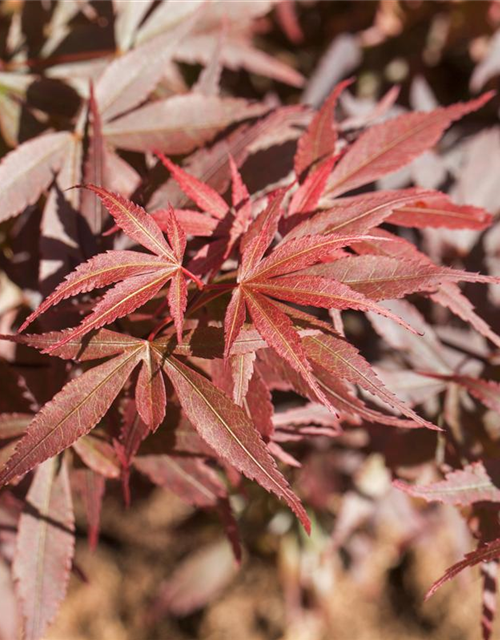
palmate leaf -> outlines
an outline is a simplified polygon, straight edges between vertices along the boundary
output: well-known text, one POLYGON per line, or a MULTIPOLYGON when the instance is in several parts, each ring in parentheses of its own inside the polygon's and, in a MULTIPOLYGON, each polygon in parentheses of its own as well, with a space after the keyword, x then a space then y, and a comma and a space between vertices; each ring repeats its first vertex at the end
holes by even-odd
MULTIPOLYGON (((155 220, 140 207, 123 197, 91 184, 88 188, 97 194, 117 223, 130 237, 152 251, 154 256, 128 251, 114 251, 96 256, 77 268, 22 325, 21 331, 37 317, 53 305, 72 295, 116 283, 95 306, 92 313, 75 329, 62 338, 59 346, 66 344, 72 337, 76 339, 93 329, 98 328, 130 313, 150 300, 172 279, 173 283, 168 300, 180 337, 187 297, 187 289, 182 261, 186 243, 185 234, 171 210, 167 210, 165 223, 168 237, 172 243, 172 247, 168 244, 155 220)), ((54 345, 47 349, 47 354, 58 346, 54 345)))
MULTIPOLYGON (((288 307, 274 303, 269 297, 301 305, 341 309, 372 310, 400 322, 407 328, 412 328, 392 314, 388 316, 386 310, 356 291, 336 280, 315 276, 295 274, 318 261, 329 258, 334 251, 356 241, 360 236, 343 237, 332 234, 324 236, 307 236, 279 244, 269 256, 261 260, 274 235, 274 231, 265 223, 259 233, 244 249, 238 276, 238 284, 227 310, 225 321, 226 359, 231 353, 232 346, 242 327, 248 311, 257 329, 267 343, 299 373, 322 402, 334 411, 334 405, 317 382, 302 343, 286 312, 288 307)), ((277 222, 279 218, 279 211, 271 219, 277 222)))
POLYGON ((133 370, 140 361, 141 351, 140 345, 90 370, 70 382, 48 403, 39 411, 27 429, 26 434, 20 441, 6 466, 0 470, 0 484, 4 485, 16 477, 24 474, 45 460, 58 454, 92 429, 106 413, 133 370))
MULTIPOLYGON (((136 404, 141 417, 150 429, 155 429, 162 420, 165 412, 165 392, 160 365, 170 379, 177 393, 178 400, 186 415, 205 442, 225 461, 287 502, 308 531, 310 525, 307 515, 299 500, 290 489, 287 482, 278 470, 263 441, 247 413, 207 379, 167 353, 162 342, 155 343, 126 337, 122 342, 120 334, 105 329, 96 332, 87 342, 80 340, 79 345, 73 335, 67 342, 59 340, 57 335, 50 333, 48 338, 17 336, 12 339, 43 349, 48 342, 58 344, 53 353, 65 358, 95 359, 114 353, 111 359, 87 371, 67 384, 35 417, 4 468, 0 470, 0 486, 26 473, 45 460, 58 454, 92 429, 103 417, 135 368, 142 363, 136 387, 136 404)), ((133 449, 126 455, 129 460, 137 446, 133 444, 133 449)))
POLYGON ((20 518, 19 527, 13 564, 13 571, 23 619, 24 639, 29 640, 40 640, 45 634, 47 628, 57 614, 60 605, 64 599, 68 585, 74 550, 74 517, 67 469, 64 462, 60 465, 56 457, 41 464, 37 470, 26 498, 26 506, 20 518))
POLYGON ((137 275, 151 274, 163 270, 175 270, 173 262, 158 257, 133 251, 115 251, 95 256, 85 263, 78 266, 55 290, 26 320, 21 326, 19 331, 23 331, 40 315, 64 299, 118 282, 137 275))

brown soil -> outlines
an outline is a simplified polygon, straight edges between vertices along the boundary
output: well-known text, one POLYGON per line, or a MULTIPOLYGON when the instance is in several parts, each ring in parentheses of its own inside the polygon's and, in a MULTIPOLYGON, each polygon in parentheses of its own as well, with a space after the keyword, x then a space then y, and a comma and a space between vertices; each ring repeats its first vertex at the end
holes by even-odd
POLYGON ((429 586, 455 558, 449 556, 449 538, 454 532, 445 530, 418 544, 401 559, 390 542, 390 532, 378 532, 379 540, 363 564, 366 573, 360 584, 342 565, 337 555, 328 560, 320 561, 321 547, 316 554, 307 551, 313 562, 312 579, 323 586, 306 594, 300 616, 285 606, 291 585, 283 583, 282 550, 291 542, 290 533, 285 537, 266 535, 246 555, 241 569, 223 592, 201 610, 184 617, 176 617, 165 614, 152 624, 149 615, 161 583, 169 578, 180 559, 220 536, 220 529, 209 515, 197 515, 174 498, 160 491, 156 491, 126 514, 117 500, 107 500, 103 522, 103 536, 98 550, 91 554, 83 538, 77 545, 77 561, 88 582, 73 574, 69 596, 46 640, 389 640, 479 640, 480 583, 476 573, 471 573, 445 587, 427 604, 422 604, 423 596, 429 586))

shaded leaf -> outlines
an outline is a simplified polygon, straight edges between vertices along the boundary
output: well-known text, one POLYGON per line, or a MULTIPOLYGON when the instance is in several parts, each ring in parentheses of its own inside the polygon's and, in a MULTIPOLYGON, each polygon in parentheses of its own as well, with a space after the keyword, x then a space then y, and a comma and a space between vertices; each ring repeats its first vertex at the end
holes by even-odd
POLYGON ((84 373, 70 382, 48 403, 43 407, 30 424, 25 435, 19 443, 7 464, 0 472, 0 484, 5 484, 16 477, 24 474, 40 463, 58 454, 95 426, 105 414, 139 360, 140 350, 134 349, 84 373))
POLYGON ((290 489, 285 479, 277 469, 273 460, 266 451, 264 443, 252 423, 243 410, 234 403, 208 380, 174 358, 166 358, 163 365, 176 390, 178 398, 188 418, 201 436, 219 455, 249 478, 254 479, 266 489, 283 498, 300 519, 306 530, 309 530, 309 520, 300 502, 290 489))
POLYGON ((48 626, 55 617, 66 594, 74 550, 74 518, 67 470, 64 463, 60 467, 56 458, 44 462, 37 470, 26 499, 26 506, 20 518, 13 568, 17 592, 24 621, 24 637, 28 640, 39 640, 44 636, 48 626))

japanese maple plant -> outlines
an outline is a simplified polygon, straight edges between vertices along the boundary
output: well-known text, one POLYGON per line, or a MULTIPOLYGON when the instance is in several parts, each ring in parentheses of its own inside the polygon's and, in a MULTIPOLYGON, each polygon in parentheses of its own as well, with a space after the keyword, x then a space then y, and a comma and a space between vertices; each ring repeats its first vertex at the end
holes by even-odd
MULTIPOLYGON (((312 529, 307 507, 293 487, 293 469, 300 464, 289 445, 325 439, 331 447, 352 428, 380 426, 389 441, 410 430, 431 430, 433 442, 447 450, 446 461, 436 467, 445 478, 425 485, 394 477, 394 485, 411 496, 462 506, 477 524, 478 547, 431 589, 457 573, 461 568, 500 556, 496 511, 483 506, 500 500, 485 454, 457 438, 450 395, 459 389, 492 411, 500 411, 500 384, 464 370, 440 343, 417 309, 418 304, 443 306, 498 348, 500 338, 476 312, 456 283, 497 284, 496 278, 433 262, 408 229, 486 230, 493 217, 481 208, 455 204, 446 194, 422 188, 374 189, 376 183, 434 147, 451 124, 484 106, 492 94, 427 112, 410 112, 380 121, 390 104, 357 121, 338 117, 338 99, 352 81, 337 84, 319 110, 234 102, 205 92, 174 98, 218 113, 219 121, 209 138, 232 123, 234 128, 207 147, 208 138, 193 145, 181 125, 175 142, 165 142, 160 133, 130 136, 132 151, 145 153, 151 174, 169 178, 165 185, 136 184, 130 189, 132 168, 110 147, 149 116, 158 128, 173 115, 174 103, 160 110, 155 101, 135 112, 136 103, 129 86, 112 85, 120 60, 111 64, 82 107, 75 132, 47 133, 20 145, 0 163, 0 180, 6 196, 0 211, 5 221, 19 214, 50 188, 42 221, 42 300, 38 303, 28 283, 23 318, 14 317, 1 339, 13 349, 2 364, 5 393, 0 414, 2 518, 15 529, 14 551, 6 543, 0 548, 11 564, 26 639, 42 638, 65 596, 74 552, 73 491, 84 498, 91 546, 98 543, 100 510, 107 485, 120 480, 126 504, 134 497, 134 480, 139 473, 196 507, 217 511, 238 561, 241 555, 237 521, 231 508, 232 495, 243 491, 248 478, 287 504, 307 533, 312 529), (405 371, 434 386, 436 403, 397 398, 353 342, 348 322, 354 311, 368 332, 374 329, 396 354, 410 355, 405 371), (270 179, 256 190, 242 178, 246 158, 257 153, 270 179), (276 142, 283 143, 281 175, 271 170, 276 157, 265 155, 276 142), (283 412, 272 399, 274 391, 289 392, 292 404, 283 412), (56 221, 57 199, 65 200, 70 212, 56 221), (22 359, 38 365, 35 375, 23 375, 22 359), (78 241, 60 250, 71 233, 78 241), (27 347, 42 353, 34 361, 27 347)), ((143 65, 135 75, 135 86, 145 81, 140 102, 158 80, 143 65)), ((209 61, 201 89, 216 86, 217 64, 209 61)), ((10 227, 14 238, 23 238, 22 227, 10 227)))

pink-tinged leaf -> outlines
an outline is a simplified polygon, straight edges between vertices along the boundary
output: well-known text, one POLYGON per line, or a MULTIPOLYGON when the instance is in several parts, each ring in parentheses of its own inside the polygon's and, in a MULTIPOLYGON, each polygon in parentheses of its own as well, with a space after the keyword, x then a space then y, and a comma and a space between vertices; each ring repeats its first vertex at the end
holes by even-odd
POLYGON ((387 389, 383 385, 369 364, 359 353, 355 347, 343 339, 330 335, 321 335, 317 336, 309 336, 303 339, 302 343, 309 359, 314 364, 314 368, 321 368, 333 375, 357 384, 399 411, 422 426, 430 429, 437 430, 436 426, 422 418, 402 402, 387 389))
MULTIPOLYGON (((208 237, 212 236, 218 224, 217 220, 209 216, 205 213, 201 213, 197 211, 185 209, 175 209, 174 214, 179 224, 187 235, 200 236, 204 236, 208 237)), ((159 209, 151 214, 162 231, 167 232, 168 217, 169 217, 168 209, 159 209)))
POLYGON ((396 324, 388 322, 385 318, 369 313, 367 315, 375 330, 392 348, 407 355, 414 367, 426 372, 431 371, 448 375, 453 369, 449 362, 449 358, 447 353, 431 326, 426 323, 423 317, 415 307, 403 300, 389 302, 381 302, 380 306, 385 306, 412 325, 422 335, 416 336, 404 330, 396 324))
POLYGON ((246 310, 244 298, 240 286, 233 290, 231 299, 226 311, 224 326, 224 336, 225 342, 224 357, 227 358, 232 351, 233 345, 242 328, 246 318, 246 310))
POLYGON ((276 457, 282 463, 295 468, 301 468, 302 464, 295 458, 281 447, 278 443, 273 440, 268 443, 268 449, 272 455, 276 457))
POLYGON ((106 174, 106 180, 107 186, 111 191, 119 193, 128 197, 135 192, 141 182, 141 178, 138 172, 129 164, 116 153, 105 147, 104 152, 105 156, 106 174))
POLYGON ((403 297, 411 293, 436 290, 442 283, 453 278, 453 272, 427 263, 415 260, 405 260, 384 256, 363 255, 340 259, 327 265, 321 265, 311 268, 310 272, 317 273, 334 278, 366 296, 374 300, 393 299, 403 297))
POLYGON ((67 153, 74 140, 73 136, 70 132, 47 133, 26 142, 6 155, 0 164, 0 196, 3 203, 0 215, 0 221, 6 220, 18 214, 29 205, 34 204, 38 199, 43 190, 47 188, 54 178, 54 173, 60 169, 67 153))
MULTIPOLYGON (((275 428, 283 430, 293 427, 310 426, 315 424, 325 427, 332 427, 337 434, 340 430, 340 423, 338 418, 330 412, 327 408, 320 404, 311 402, 306 405, 278 412, 273 415, 272 421, 275 428)), ((326 430, 325 433, 330 433, 326 430)))
MULTIPOLYGON (((321 368, 315 368, 315 375, 317 382, 334 407, 348 418, 352 423, 359 424, 361 418, 371 423, 382 424, 398 428, 413 429, 421 426, 414 421, 400 418, 391 415, 387 415, 368 408, 362 400, 354 396, 350 386, 335 374, 331 374, 321 368)), ((317 398, 309 389, 298 373, 294 370, 282 359, 278 359, 271 350, 259 351, 259 367, 263 372, 265 379, 271 387, 283 390, 288 390, 292 388, 295 392, 317 403, 317 398)))
POLYGON ((293 369, 299 373, 323 403, 334 411, 333 407, 318 385, 312 372, 312 368, 298 334, 294 328, 292 322, 284 312, 264 296, 245 289, 245 301, 255 326, 270 347, 274 349, 278 355, 291 365, 293 369))
POLYGON ((432 300, 445 307, 468 324, 469 324, 479 333, 488 339, 500 349, 500 336, 494 332, 490 326, 479 316, 475 313, 473 304, 461 293, 459 286, 454 283, 449 282, 442 285, 437 292, 431 294, 432 300))
POLYGON ((321 166, 308 175, 304 182, 294 194, 291 200, 288 211, 289 216, 299 213, 307 213, 315 210, 321 198, 329 176, 337 159, 334 155, 325 161, 321 166))
POLYGON ((220 500, 227 497, 227 492, 216 472, 200 459, 183 456, 163 455, 148 455, 137 457, 134 462, 135 468, 145 475, 155 484, 174 493, 190 505, 205 508, 216 508, 220 500))
POLYGON ((175 263, 175 258, 161 231, 151 215, 147 214, 143 208, 120 195, 116 194, 94 185, 85 185, 85 187, 96 193, 113 217, 120 228, 131 238, 157 255, 167 259, 175 263))
POLYGON ((244 279, 256 267, 273 240, 278 228, 278 224, 283 212, 281 206, 287 190, 281 189, 273 192, 269 195, 267 207, 250 227, 242 239, 242 255, 239 276, 240 280, 244 279))
POLYGON ((94 551, 97 547, 99 537, 100 521, 106 481, 103 476, 89 469, 73 469, 71 476, 72 485, 80 495, 84 506, 87 520, 88 541, 90 549, 94 551))
POLYGON ((187 241, 185 232, 178 220, 175 214, 174 210, 171 206, 166 210, 166 214, 164 218, 164 222, 167 235, 170 245, 171 246, 175 257, 178 262, 182 263, 187 241))
MULTIPOLYGON (((107 175, 107 155, 105 151, 105 144, 102 132, 102 125, 99 110, 95 98, 93 85, 91 82, 88 107, 89 137, 88 151, 84 168, 84 183, 89 184, 94 184, 102 187, 108 186, 107 175)), ((81 194, 81 198, 79 210, 88 223, 91 230, 94 235, 99 235, 102 231, 105 212, 101 203, 97 200, 96 195, 85 189, 81 194)))
POLYGON ((441 578, 434 583, 427 593, 425 599, 429 599, 443 584, 457 576, 460 572, 469 567, 471 567, 483 562, 489 562, 500 557, 500 539, 480 545, 475 551, 469 553, 459 562, 450 567, 441 578))
POLYGON ((186 280, 182 271, 177 270, 171 280, 168 296, 168 301, 170 312, 174 321, 177 333, 178 341, 182 343, 182 339, 184 316, 187 305, 187 285, 186 280))
POLYGON ((133 312, 154 297, 158 292, 172 277, 179 270, 161 269, 154 273, 131 277, 116 285, 112 289, 108 290, 101 300, 94 306, 93 311, 80 325, 71 331, 54 346, 46 350, 45 353, 50 353, 62 347, 68 343, 85 335, 89 332, 133 312))
POLYGON ((410 325, 388 310, 378 305, 364 295, 337 281, 319 276, 295 275, 289 277, 284 277, 261 281, 254 281, 245 286, 247 290, 250 286, 253 291, 301 305, 309 305, 322 308, 351 309, 365 311, 372 311, 386 317, 390 318, 410 331, 417 333, 410 325))
MULTIPOLYGON (((250 272, 246 272, 245 276, 253 281, 271 278, 304 269, 317 262, 325 261, 339 249, 364 239, 364 236, 343 236, 333 234, 329 235, 319 235, 307 236, 280 243, 269 256, 263 260, 250 272)), ((369 239, 370 235, 365 237, 369 239)))
POLYGON ((118 354, 135 346, 141 345, 143 341, 130 336, 105 329, 101 329, 83 338, 69 339, 62 348, 51 349, 69 334, 71 330, 41 334, 15 335, 10 336, 0 335, 0 339, 22 344, 44 351, 52 350, 50 354, 67 360, 86 361, 98 359, 118 354))
POLYGON ((228 245, 227 236, 212 242, 203 244, 199 251, 192 258, 187 265, 187 271, 202 278, 205 274, 214 274, 219 270, 225 259, 228 245))
POLYGON ((135 396, 137 411, 143 420, 148 426, 151 431, 155 431, 164 419, 167 401, 164 381, 161 366, 161 362, 156 351, 150 347, 150 343, 146 343, 146 347, 143 353, 143 360, 136 385, 135 396))
POLYGON ((164 615, 165 610, 176 616, 185 616, 205 606, 216 599, 236 575, 237 567, 231 552, 231 548, 224 540, 204 547, 192 554, 177 567, 173 574, 160 590, 160 594, 154 608, 157 616, 164 615))
POLYGON ((96 85, 96 100, 103 117, 107 121, 135 107, 144 102, 160 80, 164 72, 166 63, 172 59, 175 50, 179 45, 180 41, 192 30, 196 17, 182 21, 175 29, 166 34, 160 35, 149 42, 132 50, 125 55, 119 57, 106 66, 96 85))
MULTIPOLYGON (((226 68, 233 69, 243 68, 253 73, 272 78, 295 87, 302 87, 305 79, 299 72, 282 62, 277 58, 253 47, 246 37, 241 37, 236 33, 229 31, 228 36, 225 40, 221 52, 221 58, 226 68)), ((176 47, 175 59, 191 63, 195 62, 203 64, 208 63, 210 52, 213 48, 214 35, 201 33, 188 37, 176 47)), ((233 3, 241 6, 247 3, 233 3)))
POLYGON ((249 193, 247 188, 242 179, 235 162, 231 156, 229 156, 229 163, 232 181, 232 202, 235 213, 235 219, 232 227, 230 231, 230 240, 227 253, 229 255, 230 250, 239 236, 247 230, 252 218, 252 207, 249 193))
MULTIPOLYGON (((172 353, 172 349, 175 355, 200 357, 205 359, 224 358, 224 335, 222 329, 215 327, 208 326, 206 327, 199 327, 185 333, 184 342, 180 344, 170 336, 155 340, 154 345, 161 351, 167 353, 172 353)), ((232 351, 234 355, 238 355, 253 352, 267 347, 266 343, 260 336, 256 330, 244 327, 235 341, 233 345, 232 351)))
MULTIPOLYGON (((396 85, 389 89, 375 105, 366 110, 363 104, 356 104, 356 99, 351 97, 347 94, 343 95, 344 101, 343 107, 350 115, 344 119, 339 124, 340 131, 348 131, 354 129, 362 129, 377 122, 390 114, 390 111, 395 105, 400 93, 400 87, 396 85)), ((432 108, 439 105, 435 103, 432 108)))
POLYGON ((125 52, 132 46, 139 26, 150 9, 153 0, 144 0, 143 2, 137 3, 125 3, 113 1, 113 10, 115 15, 114 26, 114 34, 117 47, 120 52, 125 52))
POLYGON ((346 234, 360 234, 365 233, 385 221, 395 209, 408 203, 412 206, 416 202, 426 202, 428 198, 435 198, 437 192, 413 188, 408 190, 390 191, 382 191, 345 198, 333 199, 331 208, 315 215, 300 223, 287 234, 286 240, 311 235, 331 233, 346 234))
POLYGON ((374 181, 403 167, 436 144, 444 132, 453 122, 478 109, 491 99, 493 94, 491 92, 469 102, 457 104, 429 112, 416 112, 402 115, 380 124, 373 126, 363 133, 347 152, 334 170, 330 178, 327 192, 330 197, 341 194, 374 181))
POLYGON ((271 394, 262 376, 257 369, 253 373, 248 386, 248 390, 243 400, 243 405, 247 410, 259 432, 265 441, 269 441, 274 433, 273 417, 274 409, 271 394))
POLYGON ((386 219, 390 223, 403 226, 419 228, 425 228, 429 227, 438 228, 483 230, 491 226, 493 216, 483 209, 467 205, 458 205, 452 202, 448 196, 441 194, 433 198, 429 198, 422 202, 415 202, 398 208, 386 219))
POLYGON ((284 499, 300 520, 307 531, 311 528, 309 519, 300 501, 290 489, 286 480, 277 469, 274 461, 267 452, 263 441, 246 413, 208 380, 174 358, 166 358, 163 366, 173 385, 187 417, 200 435, 220 456, 249 478, 255 480, 269 491, 284 499))
POLYGON ((354 243, 350 246, 357 254, 364 255, 368 254, 371 255, 386 256, 401 259, 410 259, 419 261, 423 264, 433 264, 427 256, 418 250, 414 244, 384 229, 376 228, 370 232, 371 238, 362 240, 358 243, 354 243), (391 239, 391 243, 386 241, 391 239))
POLYGON ((250 198, 248 190, 242 179, 241 175, 235 162, 231 155, 229 157, 229 165, 231 173, 232 185, 232 201, 233 207, 237 210, 242 204, 247 202, 250 198))
POLYGON ((15 413, 5 413, 0 415, 0 439, 2 440, 21 437, 25 433, 26 429, 33 418, 33 414, 15 413))
POLYGON ((343 29, 340 34, 332 39, 329 45, 321 56, 311 74, 307 80, 307 84, 301 99, 306 104, 319 107, 334 85, 341 79, 349 75, 361 62, 363 58, 362 44, 358 34, 354 33, 347 33, 343 29))
POLYGON ((269 111, 269 107, 265 104, 251 103, 241 98, 205 96, 192 92, 187 94, 173 96, 163 100, 154 101, 106 124, 104 130, 105 139, 116 147, 139 152, 153 152, 157 150, 173 156, 190 153, 197 148, 211 142, 219 132, 236 122, 260 116, 269 111))
POLYGON ((150 428, 141 418, 137 410, 135 400, 129 399, 126 403, 123 415, 123 419, 120 432, 120 442, 123 447, 124 458, 127 468, 137 453, 141 443, 150 433, 150 428))
MULTIPOLYGON (((235 403, 239 406, 243 406, 243 404, 248 392, 250 380, 254 374, 254 364, 256 356, 255 352, 251 353, 236 355, 230 357, 230 365, 233 385, 232 386, 232 396, 235 403)), ((255 423, 258 429, 257 420, 254 420, 255 423)))
POLYGON ((298 45, 304 40, 304 35, 301 28, 295 4, 292 0, 284 0, 276 4, 275 8, 276 12, 276 18, 281 28, 291 43, 298 45))
POLYGON ((75 441, 72 446, 87 467, 96 473, 101 475, 106 478, 115 479, 120 476, 120 466, 114 448, 106 440, 89 434, 75 441))
MULTIPOLYGON (((185 168, 191 176, 196 177, 203 184, 207 184, 218 193, 224 193, 229 185, 230 181, 230 173, 228 161, 229 153, 240 168, 249 156, 259 151, 297 138, 297 125, 303 124, 306 118, 305 109, 301 106, 289 106, 275 109, 271 114, 259 120, 253 125, 243 125, 239 127, 235 131, 214 144, 209 148, 204 148, 192 154, 186 162, 185 168)), ((154 193, 151 199, 151 207, 164 208, 169 201, 175 208, 185 208, 189 201, 177 184, 175 180, 171 179, 154 193)))
POLYGON ((426 373, 424 374, 438 379, 447 380, 463 386, 470 394, 476 398, 486 406, 496 412, 500 413, 500 383, 489 380, 479 379, 457 374, 451 375, 447 375, 435 373, 426 373))
POLYGON ((126 279, 132 276, 156 272, 161 269, 172 268, 172 264, 159 257, 132 251, 111 251, 95 256, 79 266, 71 273, 65 279, 55 290, 25 321, 20 328, 20 332, 27 328, 35 319, 50 308, 63 300, 75 295, 92 291, 126 279))
POLYGON ((27 505, 20 518, 13 567, 16 589, 24 621, 23 628, 25 640, 41 640, 45 635, 48 626, 53 621, 66 594, 74 552, 74 518, 68 474, 64 463, 59 467, 58 459, 50 459, 38 468, 26 498, 27 505))
POLYGON ((162 154, 158 153, 158 157, 167 168, 178 183, 183 192, 201 209, 209 213, 217 219, 223 219, 229 211, 229 207, 219 194, 211 187, 188 173, 175 164, 168 158, 162 154))
POLYGON ((200 73, 196 83, 192 86, 192 91, 206 97, 211 97, 219 95, 221 89, 220 84, 223 65, 221 58, 221 53, 223 42, 226 36, 227 28, 226 22, 222 21, 217 40, 213 48, 211 58, 200 73))
POLYGON ((140 350, 136 349, 119 356, 86 372, 70 382, 49 402, 37 414, 29 426, 26 433, 17 446, 14 453, 0 473, 0 485, 4 485, 16 477, 24 474, 40 463, 58 454, 92 429, 103 417, 140 359, 140 350))
POLYGON ((319 367, 314 369, 316 378, 323 391, 328 397, 330 401, 337 409, 354 421, 358 422, 360 418, 368 423, 380 424, 396 428, 411 429, 420 428, 421 424, 413 419, 405 419, 390 415, 384 414, 376 410, 370 408, 359 398, 354 396, 348 385, 335 374, 331 374, 326 370, 319 367))
POLYGON ((427 485, 410 485, 402 481, 393 481, 395 486, 413 497, 422 498, 428 502, 440 502, 457 506, 468 506, 476 502, 500 502, 500 489, 493 482, 484 466, 481 462, 475 462, 462 469, 454 470, 446 474, 445 480, 427 485))
POLYGON ((299 177, 317 163, 322 161, 331 155, 335 153, 335 146, 338 138, 338 134, 334 119, 334 110, 340 95, 344 89, 353 83, 353 79, 348 79, 338 84, 326 99, 321 108, 314 116, 307 130, 299 139, 294 161, 295 174, 299 177))

